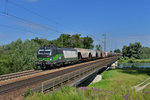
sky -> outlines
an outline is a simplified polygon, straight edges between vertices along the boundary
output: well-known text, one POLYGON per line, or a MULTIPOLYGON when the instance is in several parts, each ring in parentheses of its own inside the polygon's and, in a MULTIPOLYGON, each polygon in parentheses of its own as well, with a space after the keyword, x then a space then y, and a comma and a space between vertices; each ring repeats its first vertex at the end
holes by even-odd
POLYGON ((78 33, 84 36, 88 36, 92 37, 94 41, 94 45, 99 44, 103 45, 104 35, 106 32, 106 37, 107 51, 113 50, 118 48, 122 49, 123 45, 129 45, 129 43, 140 42, 143 46, 150 47, 150 0, 7 0, 0 0, 0 45, 8 44, 20 38, 23 40, 35 38, 36 37, 41 38, 45 38, 49 40, 57 39, 61 33, 72 34, 78 33))

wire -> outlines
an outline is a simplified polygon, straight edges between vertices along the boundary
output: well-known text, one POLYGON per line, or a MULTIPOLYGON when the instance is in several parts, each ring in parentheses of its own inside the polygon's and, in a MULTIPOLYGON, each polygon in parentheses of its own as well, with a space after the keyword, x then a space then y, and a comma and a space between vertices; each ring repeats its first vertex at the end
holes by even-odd
MULTIPOLYGON (((28 32, 39 35, 45 35, 43 34, 42 34, 28 30, 21 29, 19 28, 13 27, 6 25, 4 25, 0 24, 0 27, 3 27, 15 30, 21 31, 28 32)), ((48 33, 47 35, 49 35, 48 33)))
POLYGON ((40 17, 49 21, 49 20, 53 22, 58 25, 63 26, 61 24, 48 18, 49 17, 46 17, 36 12, 22 6, 10 0, 9 3, 13 5, 23 9, 35 15, 40 17))
MULTIPOLYGON (((50 20, 53 21, 52 20, 47 17, 45 17, 42 15, 34 11, 20 5, 10 0, 9 1, 9 3, 13 5, 23 9, 35 15, 40 17, 49 21, 50 20)), ((57 25, 61 25, 59 26, 63 27, 63 25, 55 21, 52 22, 56 23, 57 25)), ((73 31, 78 31, 76 30, 75 30, 73 31)), ((80 31, 80 33, 81 33, 81 32, 80 31)))
POLYGON ((0 13, 7 16, 12 17, 16 19, 18 19, 31 25, 35 25, 45 29, 59 33, 63 33, 59 31, 52 28, 48 26, 42 25, 35 22, 30 21, 16 16, 11 14, 10 14, 0 11, 0 13))
MULTIPOLYGON (((59 31, 44 25, 39 24, 25 19, 18 17, 10 14, 9 15, 7 11, 4 12, 0 12, 1 13, 8 16, 21 20, 24 22, 26 22, 30 24, 39 26, 46 29, 59 33, 64 33, 59 31)), ((48 17, 45 17, 36 12, 33 11, 18 4, 12 1, 9 1, 9 4, 11 4, 18 7, 23 9, 35 15, 47 20, 50 20, 48 17)), ((96 40, 100 41, 102 40, 100 40, 96 37, 94 35, 86 33, 89 35, 96 39, 96 40)), ((52 22, 54 22, 58 25, 60 25, 58 22, 54 21, 52 22)), ((6 5, 8 3, 8 0, 6 0, 6 5)), ((80 31, 79 33, 81 33, 80 31)), ((51 20, 51 21, 52 21, 53 20, 51 20)))
MULTIPOLYGON (((47 26, 43 25, 30 21, 27 20, 13 15, 7 13, 7 15, 5 12, 1 12, 0 10, 0 13, 7 16, 12 17, 16 19, 23 20, 21 21, 26 22, 30 24, 31 25, 36 25, 49 30, 52 31, 54 31, 58 33, 63 33, 59 31, 58 31, 47 26)), ((100 40, 93 35, 88 33, 85 33, 91 36, 97 40, 100 41, 102 40, 100 40)), ((37 32, 28 31, 30 30, 24 30, 27 32, 35 33, 37 32)), ((17 28, 14 28, 9 26, 5 26, 5 27, 15 29, 17 28)), ((19 29, 17 29, 17 30, 21 30, 19 29)), ((24 31, 23 29, 22 31, 24 31)), ((38 35, 39 35, 39 34, 38 33, 38 35)), ((41 35, 42 35, 42 34, 41 33, 41 35)))
POLYGON ((8 13, 8 0, 5 0, 5 13, 8 13))
MULTIPOLYGON (((27 8, 24 7, 12 1, 9 1, 9 3, 25 10, 29 12, 44 19, 50 20, 48 17, 44 17, 44 16, 42 16, 42 15, 27 8)), ((100 40, 91 34, 87 34, 93 37, 93 38, 96 38, 99 41, 102 41, 100 40)), ((59 24, 59 23, 54 21, 53 22, 55 22, 56 24, 59 24)), ((60 31, 59 33, 61 33, 60 31)), ((52 20, 51 20, 52 21, 52 20)))

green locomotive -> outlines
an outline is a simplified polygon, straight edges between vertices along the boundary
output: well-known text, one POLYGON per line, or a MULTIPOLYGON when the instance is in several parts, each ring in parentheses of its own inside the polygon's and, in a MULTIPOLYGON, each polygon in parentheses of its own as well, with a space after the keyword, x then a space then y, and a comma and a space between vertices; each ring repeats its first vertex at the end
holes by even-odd
POLYGON ((44 69, 52 67, 57 66, 68 63, 72 63, 78 61, 78 55, 77 50, 73 49, 64 48, 50 47, 46 46, 48 47, 40 47, 39 51, 38 49, 37 60, 36 65, 41 67, 41 69, 44 69))

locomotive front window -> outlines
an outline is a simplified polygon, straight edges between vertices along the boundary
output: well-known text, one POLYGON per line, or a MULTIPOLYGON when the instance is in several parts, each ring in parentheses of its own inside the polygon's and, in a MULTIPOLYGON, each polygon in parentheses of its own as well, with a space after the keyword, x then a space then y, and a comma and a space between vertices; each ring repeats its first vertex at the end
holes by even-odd
POLYGON ((46 51, 43 53, 48 53, 49 55, 50 51, 46 51))
POLYGON ((37 53, 42 54, 49 54, 50 56, 51 52, 50 50, 39 50, 39 52, 37 53))
POLYGON ((43 51, 39 51, 40 54, 45 52, 43 51))

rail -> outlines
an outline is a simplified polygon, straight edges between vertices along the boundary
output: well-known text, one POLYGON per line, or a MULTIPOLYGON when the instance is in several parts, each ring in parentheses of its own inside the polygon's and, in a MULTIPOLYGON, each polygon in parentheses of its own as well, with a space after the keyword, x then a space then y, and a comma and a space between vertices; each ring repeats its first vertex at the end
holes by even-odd
POLYGON ((82 75, 86 73, 97 69, 101 63, 108 63, 108 62, 117 60, 119 57, 118 56, 116 57, 107 58, 105 59, 109 59, 103 62, 99 62, 97 66, 97 64, 95 64, 91 66, 80 69, 69 73, 65 74, 61 76, 59 76, 55 78, 42 82, 42 87, 41 85, 42 89, 42 93, 43 92, 49 89, 53 89, 53 91, 55 87, 59 85, 62 86, 63 84, 63 83, 67 82, 72 79, 76 79, 74 78, 79 77, 82 75))
POLYGON ((23 76, 29 75, 41 72, 43 70, 27 70, 29 71, 18 72, 9 74, 1 75, 0 76, 0 81, 2 81, 10 79, 17 78, 23 76))

